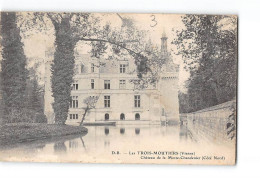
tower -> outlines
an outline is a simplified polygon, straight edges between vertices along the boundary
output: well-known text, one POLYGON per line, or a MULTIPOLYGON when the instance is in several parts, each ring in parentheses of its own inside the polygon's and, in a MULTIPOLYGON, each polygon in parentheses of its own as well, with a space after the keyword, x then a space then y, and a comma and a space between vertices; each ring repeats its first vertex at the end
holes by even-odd
POLYGON ((161 39, 161 55, 165 57, 168 55, 167 44, 167 39, 168 39, 165 32, 163 32, 161 39))
POLYGON ((161 38, 161 57, 165 62, 161 69, 159 85, 161 108, 165 116, 166 120, 169 123, 174 124, 178 124, 179 122, 179 102, 178 95, 179 69, 179 65, 175 64, 173 61, 172 57, 169 52, 168 54, 167 45, 167 37, 165 33, 164 31, 161 38))

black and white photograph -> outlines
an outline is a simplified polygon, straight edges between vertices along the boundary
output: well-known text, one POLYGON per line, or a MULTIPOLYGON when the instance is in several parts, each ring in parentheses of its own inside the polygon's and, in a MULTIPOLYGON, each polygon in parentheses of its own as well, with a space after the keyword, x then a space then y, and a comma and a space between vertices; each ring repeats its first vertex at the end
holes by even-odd
POLYGON ((238 60, 238 17, 234 15, 178 14, 93 13, 72 12, 17 12, 1 11, 1 80, 0 101, 1 105, 0 148, 0 161, 52 162, 93 163, 129 163, 152 164, 191 164, 234 165, 236 161, 237 64, 238 60))

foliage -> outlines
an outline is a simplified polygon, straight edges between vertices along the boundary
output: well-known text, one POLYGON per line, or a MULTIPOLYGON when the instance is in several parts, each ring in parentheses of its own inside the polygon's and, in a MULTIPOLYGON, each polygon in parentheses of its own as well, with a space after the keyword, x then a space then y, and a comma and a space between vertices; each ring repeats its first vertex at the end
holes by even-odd
POLYGON ((20 20, 20 24, 25 30, 23 31, 32 31, 36 25, 40 32, 46 30, 49 26, 51 22, 54 28, 55 42, 55 46, 54 59, 51 68, 52 75, 51 80, 52 85, 51 86, 53 94, 54 100, 53 107, 55 114, 55 124, 64 124, 67 118, 69 106, 71 90, 71 85, 73 81, 74 58, 74 50, 77 43, 81 37, 85 36, 89 36, 90 34, 97 33, 97 29, 95 25, 98 20, 97 18, 93 18, 91 14, 87 13, 48 13, 36 12, 34 13, 30 13, 22 14, 20 20), (31 21, 27 20, 31 18, 31 21), (22 18, 24 15, 25 19, 22 18))
POLYGON ((47 123, 47 119, 45 115, 44 114, 43 92, 42 88, 39 86, 36 74, 34 69, 29 69, 29 72, 31 79, 27 80, 27 87, 26 91, 27 95, 26 105, 27 109, 26 110, 28 118, 29 120, 30 118, 30 122, 43 123, 47 123))
POLYGON ((145 32, 137 29, 134 25, 134 20, 127 18, 123 18, 118 14, 117 14, 122 20, 122 24, 121 28, 112 28, 110 24, 103 25, 100 22, 100 17, 97 17, 92 14, 88 13, 42 13, 38 12, 33 14, 31 22, 21 23, 29 30, 34 25, 40 23, 39 28, 42 30, 48 27, 48 23, 52 23, 55 33, 55 47, 54 60, 51 69, 52 71, 51 84, 54 100, 53 106, 55 114, 55 123, 64 125, 67 118, 71 92, 71 86, 73 81, 74 51, 76 44, 80 41, 85 42, 92 46, 92 57, 101 58, 99 57, 109 56, 108 59, 116 56, 130 58, 128 57, 134 58, 137 67, 138 77, 143 83, 144 88, 148 83, 156 81, 156 76, 149 67, 149 63, 157 58, 153 58, 149 59, 145 48, 146 43, 144 43, 145 37, 145 32))
POLYGON ((85 119, 86 114, 92 109, 94 109, 99 98, 99 96, 91 96, 87 97, 85 100, 84 98, 84 103, 86 106, 82 109, 84 109, 84 113, 82 117, 82 119, 80 125, 80 127, 83 123, 85 119))
POLYGON ((232 140, 236 135, 236 103, 233 103, 230 107, 231 114, 229 115, 227 124, 226 125, 227 132, 228 138, 232 140))
POLYGON ((87 110, 86 109, 90 110, 88 109, 94 109, 97 102, 99 98, 99 96, 91 96, 87 97, 85 100, 84 98, 84 104, 87 106, 83 109, 87 110))
POLYGON ((181 104, 182 105, 187 105, 180 108, 182 109, 187 108, 186 112, 190 112, 195 111, 231 100, 236 96, 237 52, 237 21, 236 17, 230 16, 192 15, 184 15, 183 20, 185 27, 181 32, 177 32, 177 38, 172 42, 177 48, 177 54, 182 56, 183 62, 184 60, 186 70, 190 71, 190 77, 186 84, 188 89, 187 96, 182 95, 185 99, 179 99, 189 101, 181 104))
POLYGON ((2 56, 1 69, 2 67, 1 77, 2 81, 1 82, 3 100, 4 116, 4 122, 18 122, 27 120, 25 114, 25 107, 24 103, 26 100, 26 81, 28 77, 28 72, 26 68, 26 58, 24 54, 23 45, 21 41, 20 30, 17 26, 16 21, 16 12, 1 12, 1 33, 2 39, 1 43, 2 47, 2 56))
POLYGON ((0 127, 0 147, 19 143, 24 142, 30 142, 39 140, 42 142, 41 140, 46 139, 44 140, 52 139, 56 137, 59 137, 59 139, 64 136, 69 137, 77 135, 85 135, 88 131, 88 129, 83 127, 66 125, 47 124, 39 123, 8 123, 10 124, 5 124, 1 126, 0 127))
POLYGON ((71 89, 71 85, 73 81, 74 57, 74 50, 76 43, 72 37, 72 33, 70 25, 68 18, 63 18, 60 23, 55 26, 56 33, 55 46, 56 46, 54 56, 54 60, 52 66, 51 65, 52 76, 51 80, 52 84, 51 84, 54 100, 53 107, 55 114, 55 123, 60 124, 65 124, 69 107, 71 89))
POLYGON ((189 95, 181 92, 180 91, 178 95, 179 101, 179 112, 182 113, 188 113, 192 111, 192 107, 190 106, 189 95))

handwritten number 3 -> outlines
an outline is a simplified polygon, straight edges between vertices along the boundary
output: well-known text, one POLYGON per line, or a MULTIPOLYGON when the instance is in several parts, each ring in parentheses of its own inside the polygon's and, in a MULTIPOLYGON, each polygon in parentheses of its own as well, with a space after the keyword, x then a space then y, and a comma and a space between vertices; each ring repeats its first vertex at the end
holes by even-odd
POLYGON ((149 26, 154 27, 157 25, 157 21, 155 19, 155 15, 153 15, 149 16, 153 19, 150 21, 154 22, 153 26, 152 24, 149 26))

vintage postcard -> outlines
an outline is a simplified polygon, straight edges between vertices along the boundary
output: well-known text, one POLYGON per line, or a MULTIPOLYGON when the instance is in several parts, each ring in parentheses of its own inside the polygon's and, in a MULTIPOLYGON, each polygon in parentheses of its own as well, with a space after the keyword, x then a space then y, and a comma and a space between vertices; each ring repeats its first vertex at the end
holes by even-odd
POLYGON ((236 108, 238 43, 237 15, 153 14, 103 13, 35 12, 1 12, 1 20, 0 93, 0 161, 43 162, 109 163, 164 164, 187 164, 232 165, 236 164, 236 108))

